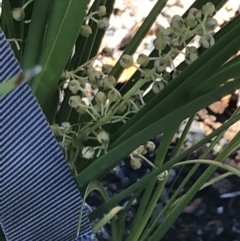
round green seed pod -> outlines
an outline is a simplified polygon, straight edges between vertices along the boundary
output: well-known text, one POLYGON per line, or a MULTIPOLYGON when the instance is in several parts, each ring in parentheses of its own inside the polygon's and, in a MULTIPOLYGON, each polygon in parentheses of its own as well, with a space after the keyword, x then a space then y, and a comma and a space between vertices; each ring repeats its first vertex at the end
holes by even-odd
POLYGON ((118 94, 117 95, 116 91, 112 90, 110 90, 107 95, 108 98, 111 103, 117 102, 120 98, 118 94))
POLYGON ((98 21, 98 27, 101 29, 107 30, 109 28, 110 24, 109 23, 109 19, 105 17, 99 20, 98 21))
POLYGON ((95 97, 96 102, 101 104, 105 104, 107 99, 106 94, 104 92, 100 91, 98 91, 95 97))
POLYGON ((195 8, 191 8, 189 11, 188 16, 189 14, 189 18, 191 18, 193 20, 197 20, 197 21, 201 20, 202 14, 203 13, 199 10, 195 8))
POLYGON ((62 123, 61 124, 62 128, 63 128, 65 133, 68 133, 71 129, 71 124, 68 122, 64 122, 62 123))
POLYGON ((135 170, 140 169, 142 164, 141 160, 139 160, 141 159, 133 156, 132 155, 130 162, 131 167, 135 170))
POLYGON ((198 22, 196 18, 190 14, 188 14, 188 15, 184 20, 185 23, 187 27, 189 27, 191 29, 195 28, 198 24, 198 22))
POLYGON ((202 12, 205 16, 206 15, 212 16, 215 12, 215 7, 213 3, 211 2, 206 3, 205 6, 204 4, 202 8, 202 12))
POLYGON ((182 17, 179 15, 174 15, 171 20, 171 23, 170 24, 172 28, 176 31, 178 31, 178 30, 183 28, 184 27, 185 27, 184 21, 182 17))
POLYGON ((102 5, 98 7, 97 15, 100 17, 102 17, 106 15, 106 6, 102 5))
POLYGON ((103 130, 99 132, 97 136, 97 140, 100 141, 98 142, 105 145, 109 143, 110 139, 110 137, 108 133, 105 131, 103 130))
POLYGON ((74 94, 76 94, 80 89, 80 84, 78 80, 71 80, 69 83, 68 87, 70 91, 74 94))
POLYGON ((110 75, 108 76, 107 76, 103 78, 104 88, 105 90, 110 89, 113 87, 115 87, 117 82, 114 76, 110 75))
POLYGON ((166 169, 164 172, 160 173, 157 177, 157 178, 159 181, 163 181, 168 175, 168 171, 166 169))
POLYGON ((25 12, 23 8, 15 8, 13 9, 12 10, 12 16, 14 20, 19 21, 23 20, 25 17, 25 12))
POLYGON ((88 37, 92 34, 92 30, 90 26, 88 25, 82 25, 80 29, 80 34, 84 37, 88 37))
POLYGON ((157 81, 153 83, 152 90, 155 94, 159 94, 157 93, 161 92, 161 90, 163 90, 165 86, 163 82, 161 81, 157 81))
POLYGON ((90 84, 98 84, 98 82, 103 76, 101 72, 99 71, 93 70, 95 71, 93 71, 88 75, 88 79, 90 84))
POLYGON ((134 63, 133 61, 133 57, 130 55, 123 55, 120 60, 120 62, 119 62, 121 66, 125 69, 132 67, 134 63))
POLYGON ((158 36, 153 42, 154 48, 157 50, 164 50, 167 45, 167 43, 165 39, 164 40, 163 36, 158 36))
POLYGON ((155 33, 156 38, 161 37, 162 37, 163 33, 163 31, 166 29, 164 27, 160 26, 156 28, 155 33))
POLYGON ((169 72, 165 71, 162 73, 162 75, 163 79, 167 81, 170 81, 172 78, 171 74, 169 72))
POLYGON ((112 57, 112 49, 111 49, 107 47, 106 47, 102 49, 101 54, 104 56, 108 57, 112 57))
POLYGON ((52 131, 55 136, 58 136, 63 134, 61 129, 58 124, 54 124, 50 126, 50 127, 52 131))
POLYGON ((144 54, 140 54, 137 59, 137 63, 142 66, 145 67, 147 66, 150 60, 148 56, 144 54))
POLYGON ((87 146, 83 148, 82 151, 82 157, 86 159, 90 159, 94 156, 95 152, 94 148, 90 146, 87 146))
POLYGON ((214 18, 209 17, 206 22, 205 25, 205 26, 208 31, 212 31, 216 29, 218 25, 218 23, 216 19, 214 18))
POLYGON ((69 99, 69 102, 68 102, 71 107, 74 108, 78 107, 81 102, 82 101, 80 96, 78 95, 73 95, 75 96, 71 96, 69 99))
POLYGON ((149 141, 144 145, 144 149, 145 148, 147 152, 150 151, 152 151, 156 149, 156 145, 151 141, 149 141))
POLYGON ((102 72, 106 75, 108 75, 111 71, 113 67, 113 66, 106 64, 105 63, 102 67, 102 72))
POLYGON ((204 48, 208 48, 212 47, 215 43, 215 41, 214 37, 210 34, 204 34, 200 39, 200 43, 204 48))

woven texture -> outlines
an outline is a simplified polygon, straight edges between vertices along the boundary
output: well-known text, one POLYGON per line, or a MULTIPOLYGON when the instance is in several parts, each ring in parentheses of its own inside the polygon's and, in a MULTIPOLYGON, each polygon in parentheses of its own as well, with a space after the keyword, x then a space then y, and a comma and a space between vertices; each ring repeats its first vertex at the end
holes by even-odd
MULTIPOLYGON (((85 212, 82 218, 81 231, 77 238, 77 225, 82 201, 76 184, 62 152, 35 98, 27 84, 24 84, 8 94, 0 98, 0 222, 5 235, 8 241, 86 241, 95 239, 91 229, 90 224, 85 212)), ((4 34, 0 31, 0 82, 22 72, 6 39, 4 34)))

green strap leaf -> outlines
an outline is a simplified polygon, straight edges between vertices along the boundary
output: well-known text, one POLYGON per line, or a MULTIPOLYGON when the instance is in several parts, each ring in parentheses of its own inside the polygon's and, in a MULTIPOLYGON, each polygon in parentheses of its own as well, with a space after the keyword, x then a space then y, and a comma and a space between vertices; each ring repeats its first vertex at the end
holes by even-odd
POLYGON ((94 181, 90 182, 86 189, 81 208, 78 222, 77 231, 77 236, 78 236, 80 232, 82 216, 83 212, 84 204, 86 200, 86 199, 91 192, 95 190, 99 191, 99 192, 103 198, 105 202, 109 201, 109 197, 108 194, 101 183, 96 180, 92 180, 94 181))
POLYGON ((91 0, 72 0, 64 1, 54 0, 51 9, 49 22, 48 22, 46 35, 39 62, 43 67, 42 73, 32 82, 31 87, 41 106, 44 112, 48 109, 49 102, 51 101, 53 94, 57 89, 59 79, 63 71, 72 52, 73 47, 79 33, 80 27, 84 19, 86 12, 87 6, 91 0))
POLYGON ((106 224, 113 218, 114 218, 116 214, 122 210, 123 210, 123 207, 119 206, 115 207, 107 214, 93 227, 93 232, 96 233, 106 224))

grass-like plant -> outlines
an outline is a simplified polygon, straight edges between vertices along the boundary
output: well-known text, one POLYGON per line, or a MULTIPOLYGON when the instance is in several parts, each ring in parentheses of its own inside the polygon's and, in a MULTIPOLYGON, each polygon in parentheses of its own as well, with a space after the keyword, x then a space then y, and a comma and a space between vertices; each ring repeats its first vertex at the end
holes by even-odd
MULTIPOLYGON (((111 222, 113 241, 123 240, 126 213, 135 198, 129 198, 128 206, 120 207, 119 202, 134 193, 134 197, 143 195, 129 234, 125 237, 127 241, 152 241, 161 240, 174 222, 198 191, 209 184, 208 180, 218 166, 240 176, 240 172, 224 163, 225 159, 240 147, 240 133, 238 132, 235 136, 221 151, 215 160, 205 160, 206 156, 218 142, 226 130, 240 118, 239 107, 227 122, 187 150, 180 151, 197 112, 234 91, 240 87, 240 57, 235 55, 240 48, 240 16, 238 15, 214 34, 217 23, 213 15, 228 1, 224 0, 214 0, 210 2, 203 0, 196 0, 183 16, 174 15, 168 28, 158 27, 155 32, 154 49, 149 56, 140 54, 135 62, 132 56, 167 2, 166 0, 158 0, 155 5, 125 50, 114 67, 103 63, 101 69, 95 69, 94 61, 103 56, 111 56, 112 50, 108 48, 99 49, 114 6, 114 0, 96 0, 89 6, 90 0, 31 0, 27 2, 23 0, 3 0, 2 6, 1 27, 11 41, 12 47, 23 69, 28 69, 36 65, 42 66, 42 71, 29 82, 32 89, 64 152, 85 199, 92 190, 99 190, 106 201, 89 215, 91 221, 100 220, 92 229, 97 233, 106 223, 111 222), (99 181, 128 155, 133 169, 141 168, 142 162, 146 162, 152 167, 152 171, 140 180, 111 199, 99 181), (169 171, 178 165, 194 164, 191 170, 172 196, 167 204, 153 221, 150 217, 160 197, 167 180, 169 171), (187 124, 169 161, 165 163, 165 157, 172 139, 182 122, 188 118, 187 124), (204 164, 210 166, 184 195, 180 197, 180 192, 198 168, 204 164), (163 136, 154 162, 147 159, 144 154, 155 149, 155 144, 149 140, 162 132, 163 136), (120 89, 117 83, 122 71, 130 67, 136 67, 136 72, 120 89), (211 143, 198 160, 187 160, 188 156, 206 143, 211 143), (178 67, 174 66, 174 59, 180 53, 184 53, 185 59, 178 67), (199 36, 199 48, 188 44, 195 36, 199 36), (90 85, 94 92, 89 97, 85 85, 90 85), (160 225, 158 220, 163 220, 160 225)), ((2 95, 16 86, 16 78, 0 86, 2 95)))

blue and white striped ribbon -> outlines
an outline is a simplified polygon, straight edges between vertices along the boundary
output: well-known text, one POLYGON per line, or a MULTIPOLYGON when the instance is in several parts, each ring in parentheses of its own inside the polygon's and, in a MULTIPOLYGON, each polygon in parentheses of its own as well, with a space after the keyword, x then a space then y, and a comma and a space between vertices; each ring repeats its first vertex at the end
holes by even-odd
MULTIPOLYGON (((80 234, 77 238, 77 226, 82 200, 77 187, 67 163, 61 150, 35 98, 27 84, 23 84, 13 91, 0 98, 0 222, 6 238, 9 241, 88 241, 94 239, 86 213, 83 214, 80 234)), ((0 81, 8 79, 22 71, 2 31, 0 29, 0 81)))

